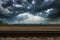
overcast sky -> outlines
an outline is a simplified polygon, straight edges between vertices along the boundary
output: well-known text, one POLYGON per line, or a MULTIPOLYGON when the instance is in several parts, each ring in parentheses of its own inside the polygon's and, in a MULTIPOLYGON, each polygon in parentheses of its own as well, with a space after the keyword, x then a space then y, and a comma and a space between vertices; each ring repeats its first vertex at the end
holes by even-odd
POLYGON ((50 22, 51 25, 51 21, 53 21, 53 19, 55 19, 53 25, 54 23, 57 23, 58 19, 56 20, 56 18, 59 18, 60 17, 60 6, 59 5, 60 5, 60 0, 0 0, 0 20, 3 21, 4 23, 7 23, 7 24, 48 24, 50 22), (52 20, 50 21, 50 20, 52 20))

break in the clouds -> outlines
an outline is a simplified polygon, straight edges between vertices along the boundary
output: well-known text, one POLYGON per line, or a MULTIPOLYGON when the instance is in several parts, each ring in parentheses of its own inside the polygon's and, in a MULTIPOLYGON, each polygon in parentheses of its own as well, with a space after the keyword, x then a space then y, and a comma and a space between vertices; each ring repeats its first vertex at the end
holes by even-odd
POLYGON ((13 19, 10 19, 10 21, 8 20, 5 21, 6 23, 11 24, 40 24, 44 22, 46 19, 47 21, 47 18, 41 17, 37 15, 35 16, 29 13, 30 12, 25 12, 27 13, 20 14, 13 19))
MULTIPOLYGON (((42 24, 40 23, 45 24, 49 22, 51 22, 47 20, 52 20, 60 17, 60 0, 0 0, 0 21, 1 19, 4 23, 11 24, 42 24)), ((56 22, 58 19, 55 21, 56 22)))

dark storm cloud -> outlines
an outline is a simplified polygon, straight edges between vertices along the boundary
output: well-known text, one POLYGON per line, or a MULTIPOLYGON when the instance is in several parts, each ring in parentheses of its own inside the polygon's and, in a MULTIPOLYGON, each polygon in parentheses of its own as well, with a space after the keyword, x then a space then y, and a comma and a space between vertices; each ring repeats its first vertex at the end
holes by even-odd
MULTIPOLYGON (((36 20, 36 19, 33 20, 34 21, 33 23, 35 23, 35 21, 39 21, 40 20, 40 17, 44 17, 44 18, 57 18, 60 17, 60 0, 0 0, 0 17, 2 19, 3 18, 5 19, 5 18, 8 18, 6 20, 8 20, 9 21, 10 20, 10 23, 12 20, 15 20, 16 21, 16 20, 19 20, 20 21, 20 20, 25 20, 24 22, 26 21, 29 20, 31 23, 33 18, 31 18, 31 17, 34 17, 35 18, 35 17, 38 18, 39 20, 36 20), (23 15, 28 15, 29 17, 25 18, 26 16, 23 15), (16 16, 20 15, 19 17, 16 16), (22 16, 20 14, 22 14, 22 16), (31 16, 32 13, 32 16, 31 16), (24 19, 27 19, 27 20, 24 19), (27 13, 27 12, 29 12, 27 13), (28 14, 28 13, 30 13, 28 14), (39 15, 37 16, 37 15, 39 15), (26 12, 26 13, 25 12, 26 12), (27 14, 26 13, 27 13, 27 14), (30 16, 31 16, 31 17, 30 16), (28 19, 27 19, 28 18, 28 19), (30 20, 29 20, 30 19, 30 20), (31 20, 31 21, 30 20, 31 20)), ((41 18, 42 20, 44 20, 41 18)), ((23 21, 22 21, 23 22, 23 21)), ((27 23, 28 23, 28 22, 27 23)))
MULTIPOLYGON (((10 11, 17 12, 15 11, 28 12, 33 12, 31 13, 35 14, 35 12, 41 12, 49 9, 52 8, 59 11, 60 9, 60 0, 25 0, 27 1, 21 0, 5 0, 7 1, 3 0, 5 1, 0 1, 4 3, 1 3, 1 7, 7 9, 5 10, 9 10, 6 12, 10 11)), ((58 11, 58 13, 59 13, 59 12, 58 11)), ((58 14, 57 13, 57 15, 58 15, 58 14)), ((59 16, 60 16, 60 15, 59 14, 59 16)))
POLYGON ((3 8, 2 6, 3 2, 0 0, 0 16, 2 17, 6 17, 11 13, 7 8, 3 8))
MULTIPOLYGON (((46 0, 40 5, 41 6, 37 8, 36 7, 35 12, 45 11, 52 8, 53 10, 54 8, 54 11, 52 10, 53 11, 49 13, 48 17, 51 18, 55 18, 60 17, 60 0, 46 0)), ((43 13, 42 12, 42 14, 43 14, 43 13)))

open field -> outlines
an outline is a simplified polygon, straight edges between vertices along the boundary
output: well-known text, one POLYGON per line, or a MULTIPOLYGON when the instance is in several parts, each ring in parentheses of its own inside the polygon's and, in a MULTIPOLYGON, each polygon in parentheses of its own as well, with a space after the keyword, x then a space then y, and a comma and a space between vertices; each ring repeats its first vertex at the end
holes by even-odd
POLYGON ((60 26, 54 25, 56 26, 50 26, 52 25, 48 26, 44 25, 46 26, 36 26, 38 25, 34 26, 30 26, 32 25, 28 26, 24 25, 25 26, 16 26, 12 25, 8 26, 9 25, 3 26, 5 25, 1 26, 0 27, 0 31, 60 31, 60 26))

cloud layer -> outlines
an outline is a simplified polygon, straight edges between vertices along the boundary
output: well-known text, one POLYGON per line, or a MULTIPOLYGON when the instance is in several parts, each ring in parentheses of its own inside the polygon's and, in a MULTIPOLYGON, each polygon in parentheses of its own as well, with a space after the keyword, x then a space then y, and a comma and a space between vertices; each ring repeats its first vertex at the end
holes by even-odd
MULTIPOLYGON (((11 24, 47 24, 51 21, 48 20, 52 20, 60 17, 60 0, 0 0, 0 21, 1 19, 4 23, 11 24)), ((58 19, 55 21, 56 22, 58 19)))

